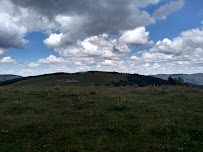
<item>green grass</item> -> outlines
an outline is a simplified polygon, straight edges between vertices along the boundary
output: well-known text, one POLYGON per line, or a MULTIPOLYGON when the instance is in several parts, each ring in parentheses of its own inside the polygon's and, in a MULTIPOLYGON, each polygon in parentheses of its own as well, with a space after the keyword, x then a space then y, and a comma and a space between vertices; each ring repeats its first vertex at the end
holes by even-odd
POLYGON ((101 86, 97 87, 89 86, 42 86, 38 87, 37 84, 34 86, 14 86, 0 87, 0 151, 5 152, 42 152, 87 151, 113 151, 117 152, 122 151, 139 151, 143 152, 150 151, 195 151, 199 152, 202 151, 203 143, 203 91, 198 89, 186 87, 173 87, 169 86, 165 87, 145 87, 141 88, 129 87, 107 87, 101 86))

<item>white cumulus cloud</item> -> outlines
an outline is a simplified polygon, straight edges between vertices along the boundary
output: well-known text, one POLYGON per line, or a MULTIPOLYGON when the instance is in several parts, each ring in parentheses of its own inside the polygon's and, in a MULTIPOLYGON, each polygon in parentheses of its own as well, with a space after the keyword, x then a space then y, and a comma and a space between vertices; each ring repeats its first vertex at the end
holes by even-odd
POLYGON ((135 28, 134 30, 129 30, 124 32, 120 38, 119 41, 123 43, 125 43, 129 45, 138 46, 143 46, 153 44, 153 41, 150 41, 149 43, 149 32, 146 31, 145 27, 137 27, 139 28, 135 28))
POLYGON ((3 57, 5 58, 0 59, 0 63, 15 63, 16 61, 17 60, 13 59, 9 56, 7 57, 3 57))
POLYGON ((79 57, 93 57, 110 58, 124 54, 130 53, 131 50, 130 50, 126 44, 120 43, 119 42, 117 39, 115 39, 107 38, 109 37, 105 34, 102 35, 89 37, 82 41, 78 41, 76 45, 74 45, 67 47, 63 47, 55 48, 55 51, 59 53, 59 55, 63 56, 64 57, 68 57, 72 56, 79 57))
POLYGON ((48 38, 43 41, 45 45, 46 44, 48 47, 52 48, 53 47, 57 47, 62 45, 61 42, 62 37, 64 36, 63 33, 57 34, 53 33, 55 34, 51 33, 49 37, 50 38, 48 38))
POLYGON ((167 38, 163 39, 162 41, 158 41, 153 47, 148 50, 143 51, 140 55, 133 55, 130 57, 128 62, 130 63, 132 68, 139 70, 146 74, 146 73, 150 73, 150 71, 143 71, 150 69, 152 74, 153 73, 180 73, 181 70, 184 73, 189 73, 200 72, 203 67, 203 29, 198 28, 194 29, 193 29, 182 32, 179 36, 171 40, 167 38), (144 68, 143 66, 144 70, 139 68, 140 64, 145 63, 147 62, 148 64, 149 62, 154 63, 154 66, 149 66, 146 70, 146 65, 144 68))
POLYGON ((41 59, 37 62, 42 63, 61 63, 68 62, 68 61, 61 57, 57 57, 53 55, 50 55, 50 56, 44 59, 41 59))

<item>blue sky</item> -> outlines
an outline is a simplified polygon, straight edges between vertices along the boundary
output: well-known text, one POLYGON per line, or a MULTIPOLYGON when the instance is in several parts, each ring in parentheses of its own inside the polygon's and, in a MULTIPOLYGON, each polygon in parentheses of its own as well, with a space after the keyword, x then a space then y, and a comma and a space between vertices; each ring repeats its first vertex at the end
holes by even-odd
POLYGON ((199 0, 129 0, 124 1, 120 0, 105 0, 101 1, 91 0, 86 0, 82 1, 76 0, 62 0, 56 1, 44 0, 42 5, 39 0, 34 1, 30 0, 1 0, 0 5, 0 74, 13 74, 25 76, 59 72, 73 72, 93 70, 113 71, 144 74, 175 73, 203 73, 203 7, 203 1, 199 0))

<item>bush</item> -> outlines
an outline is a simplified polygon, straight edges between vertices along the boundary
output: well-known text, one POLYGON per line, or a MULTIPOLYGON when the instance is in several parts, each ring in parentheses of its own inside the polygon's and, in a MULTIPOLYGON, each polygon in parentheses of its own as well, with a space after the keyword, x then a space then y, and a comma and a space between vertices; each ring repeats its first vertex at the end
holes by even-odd
POLYGON ((177 78, 172 78, 170 75, 168 78, 168 84, 171 85, 184 85, 184 80, 179 77, 177 78))
POLYGON ((96 92, 95 91, 91 91, 90 94, 91 95, 96 95, 96 92))

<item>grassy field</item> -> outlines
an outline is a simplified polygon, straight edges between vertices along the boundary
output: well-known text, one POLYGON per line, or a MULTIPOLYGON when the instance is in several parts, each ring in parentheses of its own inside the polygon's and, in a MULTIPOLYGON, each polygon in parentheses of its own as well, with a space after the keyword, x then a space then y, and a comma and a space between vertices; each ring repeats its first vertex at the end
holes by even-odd
POLYGON ((139 151, 143 152, 150 151, 194 151, 198 152, 202 151, 203 143, 203 91, 195 88, 173 86, 134 88, 136 87, 122 87, 68 86, 44 86, 40 87, 34 86, 9 86, 5 87, 0 87, 0 152, 43 152, 88 151, 113 151, 117 152, 122 151, 139 151))

